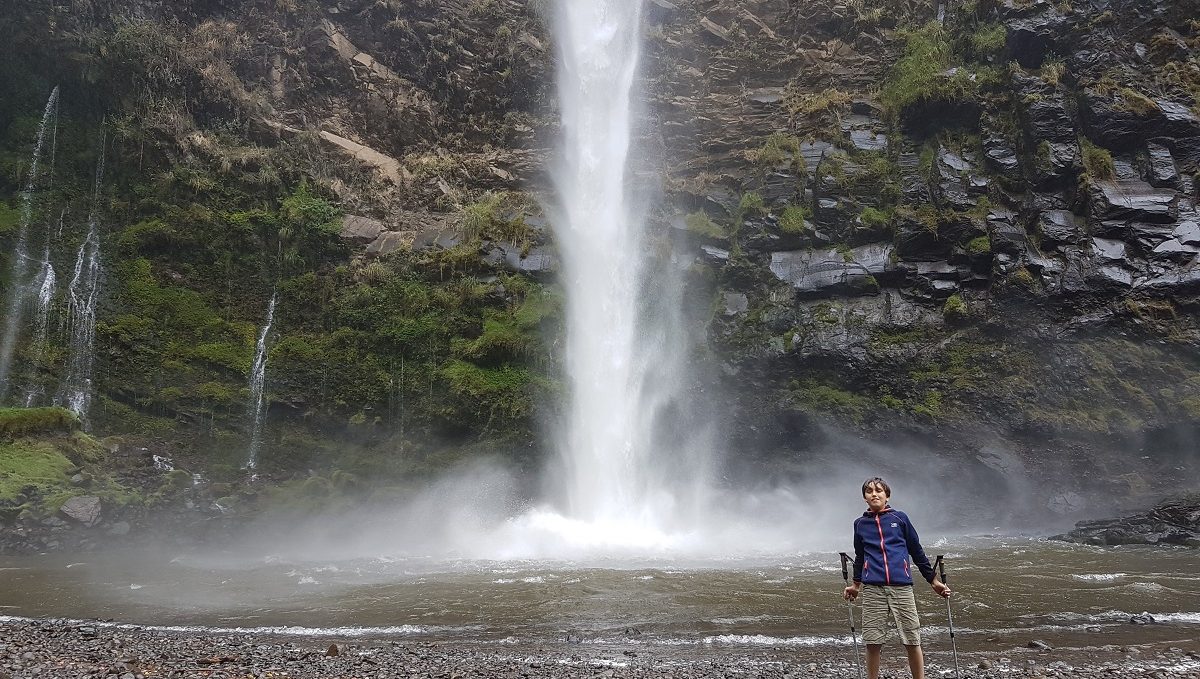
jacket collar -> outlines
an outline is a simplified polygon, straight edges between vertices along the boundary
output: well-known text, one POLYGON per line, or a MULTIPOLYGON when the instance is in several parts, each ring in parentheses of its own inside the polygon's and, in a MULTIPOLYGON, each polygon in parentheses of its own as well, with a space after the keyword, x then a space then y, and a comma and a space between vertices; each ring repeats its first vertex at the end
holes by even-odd
POLYGON ((894 511, 890 505, 886 505, 883 510, 877 513, 870 510, 863 513, 863 517, 874 518, 875 516, 882 515, 894 511))

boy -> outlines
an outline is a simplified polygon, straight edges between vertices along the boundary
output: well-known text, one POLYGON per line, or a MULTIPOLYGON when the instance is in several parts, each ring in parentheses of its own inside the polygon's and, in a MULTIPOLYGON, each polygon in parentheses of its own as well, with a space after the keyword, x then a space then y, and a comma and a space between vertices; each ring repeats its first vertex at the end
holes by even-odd
POLYGON ((843 590, 845 599, 852 601, 862 592, 862 636, 867 648, 867 679, 878 679, 882 646, 887 635, 889 620, 895 624, 906 650, 913 679, 924 679, 922 650, 920 644, 919 624, 909 565, 909 556, 936 593, 943 597, 950 597, 951 590, 938 579, 920 544, 918 535, 907 515, 889 506, 890 488, 882 478, 874 477, 863 483, 861 492, 869 510, 854 521, 854 583, 843 590))

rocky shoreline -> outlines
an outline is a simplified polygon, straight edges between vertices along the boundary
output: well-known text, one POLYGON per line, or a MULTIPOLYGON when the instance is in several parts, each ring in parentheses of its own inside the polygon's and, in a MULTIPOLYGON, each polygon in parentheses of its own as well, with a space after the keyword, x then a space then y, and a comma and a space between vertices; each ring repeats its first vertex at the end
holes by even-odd
POLYGON ((1189 496, 1165 500, 1147 512, 1127 517, 1078 522, 1074 530, 1065 534, 1054 536, 1050 539, 1094 545, 1177 545, 1191 547, 1200 547, 1200 495, 1189 496))
MULTIPOLYGON (((0 679, 99 677, 143 679, 154 677, 355 678, 465 679, 469 677, 520 677, 705 678, 750 677, 804 679, 852 676, 855 671, 850 655, 842 649, 811 647, 797 649, 768 646, 699 646, 597 645, 571 642, 482 644, 478 642, 393 640, 372 641, 256 634, 216 634, 180 629, 145 628, 98 623, 0 618, 0 679)), ((1163 644, 1056 649, 1031 643, 1029 647, 1000 651, 962 652, 959 658, 965 677, 1200 677, 1200 652, 1163 644)), ((930 676, 952 676, 953 662, 948 652, 927 652, 930 676)), ((907 676, 898 657, 885 657, 884 677, 907 676)))

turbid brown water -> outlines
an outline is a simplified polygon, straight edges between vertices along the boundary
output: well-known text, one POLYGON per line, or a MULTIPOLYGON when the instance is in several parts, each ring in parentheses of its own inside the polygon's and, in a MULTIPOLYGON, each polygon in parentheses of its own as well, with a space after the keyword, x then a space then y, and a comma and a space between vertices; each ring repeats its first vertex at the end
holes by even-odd
MULTIPOLYGON (((422 559, 286 560, 277 557, 165 552, 43 556, 0 559, 0 613, 15 618, 100 619, 143 626, 196 628, 201 633, 241 632, 495 644, 562 642, 708 648, 847 648, 850 641, 837 556, 826 554, 785 555, 775 558, 676 561, 668 559, 580 564, 563 561, 489 562, 422 559)), ((1023 646, 1035 638, 1059 647, 1168 643, 1194 650, 1200 629, 1200 560, 1195 550, 1160 548, 1098 548, 1019 537, 976 537, 928 547, 931 553, 947 553, 959 649, 969 651, 1023 646), (1146 612, 1155 622, 1135 625, 1131 618, 1146 612)), ((927 648, 948 646, 945 605, 920 583, 918 592, 927 648)))

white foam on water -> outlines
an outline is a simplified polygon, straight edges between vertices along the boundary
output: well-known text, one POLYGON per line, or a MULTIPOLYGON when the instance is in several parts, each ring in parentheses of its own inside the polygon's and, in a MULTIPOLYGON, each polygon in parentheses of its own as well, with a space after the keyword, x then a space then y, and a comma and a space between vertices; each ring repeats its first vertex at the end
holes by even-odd
POLYGON ((351 627, 258 626, 248 627, 222 627, 198 625, 147 625, 75 619, 53 619, 0 615, 0 623, 52 622, 73 626, 88 626, 107 629, 216 635, 271 635, 305 637, 374 637, 422 635, 426 634, 480 630, 482 626, 445 627, 409 625, 351 627))
POLYGON ((1127 577, 1126 573, 1105 573, 1093 574, 1090 573, 1086 574, 1071 574, 1071 578, 1081 581, 1090 582, 1109 582, 1127 577))
POLYGON ((854 643, 850 638, 810 636, 789 637, 783 638, 758 634, 760 635, 720 635, 703 637, 702 643, 706 645, 734 645, 810 647, 830 645, 842 645, 854 643))

